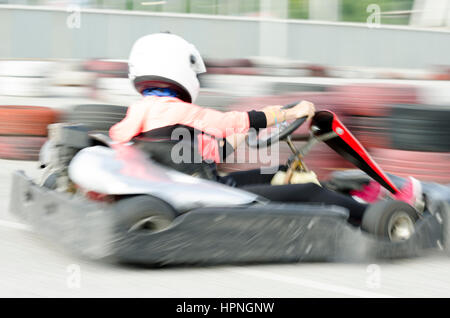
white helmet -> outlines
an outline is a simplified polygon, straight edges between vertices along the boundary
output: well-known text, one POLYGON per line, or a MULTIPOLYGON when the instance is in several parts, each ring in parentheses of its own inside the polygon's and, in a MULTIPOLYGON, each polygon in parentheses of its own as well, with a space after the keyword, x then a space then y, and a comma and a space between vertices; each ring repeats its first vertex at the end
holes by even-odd
POLYGON ((198 95, 199 89, 199 82, 197 78, 197 74, 207 72, 202 58, 196 47, 177 35, 166 33, 158 33, 145 36, 138 39, 134 44, 131 51, 129 59, 129 77, 133 82, 137 90, 141 93, 147 88, 155 87, 162 88, 170 88, 174 90, 178 93, 179 98, 187 102, 194 102, 198 95))

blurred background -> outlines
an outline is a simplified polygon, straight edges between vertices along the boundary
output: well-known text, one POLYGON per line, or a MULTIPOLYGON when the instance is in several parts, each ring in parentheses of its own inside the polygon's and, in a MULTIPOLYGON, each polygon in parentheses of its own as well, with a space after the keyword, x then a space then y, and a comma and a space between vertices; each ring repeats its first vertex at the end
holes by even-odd
MULTIPOLYGON (((146 34, 168 30, 194 43, 205 58, 207 70, 200 78, 202 89, 197 104, 223 110, 250 110, 273 104, 286 104, 294 101, 307 100, 314 102, 317 108, 333 110, 368 149, 377 162, 388 171, 403 176, 412 175, 422 180, 450 184, 450 0, 167 0, 163 1, 111 0, 0 0, 0 159, 37 160, 39 150, 46 138, 48 124, 56 121, 83 122, 95 129, 106 130, 125 115, 126 106, 140 98, 127 77, 127 58, 134 40, 146 34)), ((321 145, 313 150, 305 162, 325 180, 332 171, 354 167, 325 146, 321 145)), ((220 169, 227 171, 254 167, 255 164, 223 164, 220 169)), ((283 144, 279 160, 285 160, 290 150, 283 144)))

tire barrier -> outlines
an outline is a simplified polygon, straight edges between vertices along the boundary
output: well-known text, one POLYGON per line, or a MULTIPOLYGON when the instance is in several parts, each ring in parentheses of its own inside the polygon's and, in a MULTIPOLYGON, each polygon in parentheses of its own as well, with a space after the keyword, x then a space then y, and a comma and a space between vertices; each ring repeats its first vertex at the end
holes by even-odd
POLYGON ((0 95, 8 96, 21 97, 45 97, 51 95, 49 88, 50 86, 50 82, 48 78, 40 77, 36 78, 20 77, 0 77, 0 95))
MULTIPOLYGON (((449 163, 450 139, 450 108, 443 106, 419 105, 410 103, 406 104, 395 104, 394 101, 407 100, 415 102, 416 98, 415 90, 408 87, 402 87, 397 93, 396 88, 357 86, 341 87, 329 93, 302 93, 286 95, 244 99, 232 105, 231 110, 239 110, 246 111, 260 108, 267 105, 284 104, 297 100, 308 100, 315 103, 317 109, 328 109, 336 112, 343 121, 362 143, 367 148, 375 155, 374 159, 382 165, 389 172, 403 176, 413 175, 422 180, 450 183, 450 167, 449 163)), ((331 171, 352 168, 350 164, 332 151, 319 145, 306 156, 305 161, 309 168, 315 171, 321 179, 327 179, 331 171)), ((220 167, 225 171, 231 171, 256 168, 262 164, 225 164, 220 167)), ((280 145, 280 163, 284 162, 290 154, 289 148, 284 145, 280 145)), ((295 133, 305 133, 308 127, 302 127, 295 133)))
POLYGON ((0 106, 0 158, 5 159, 28 160, 38 160, 40 149, 47 139, 47 126, 58 121, 60 117, 59 111, 48 107, 30 106, 11 106, 0 106))
POLYGON ((251 67, 253 66, 250 60, 248 59, 223 59, 205 58, 204 62, 206 67, 209 68, 224 68, 235 67, 242 68, 251 67))
POLYGON ((81 70, 81 63, 77 61, 75 62, 69 62, 61 63, 61 68, 50 77, 51 85, 52 85, 49 89, 52 96, 75 97, 89 97, 92 95, 96 77, 94 73, 87 72, 81 70))
POLYGON ((78 105, 74 107, 70 110, 66 112, 65 116, 63 117, 63 121, 68 123, 83 124, 87 126, 90 130, 96 130, 104 132, 108 132, 111 126, 122 120, 125 116, 128 108, 123 106, 119 106, 98 104, 87 104, 83 105, 78 105))
POLYGON ((212 74, 224 74, 245 75, 261 75, 258 69, 253 67, 251 62, 247 59, 216 59, 206 58, 205 61, 205 65, 207 69, 207 73, 212 74))
POLYGON ((406 103, 416 103, 418 99, 416 88, 402 85, 389 86, 388 85, 348 85, 331 89, 336 95, 336 103, 346 120, 344 122, 365 147, 381 147, 390 148, 392 143, 389 122, 390 111, 393 104, 406 103))
POLYGON ((39 152, 41 148, 47 139, 47 137, 43 137, 11 136, 0 136, 0 158, 3 159, 26 160, 35 161, 39 159, 39 152))
POLYGON ((84 62, 82 66, 82 70, 95 73, 99 77, 109 77, 128 78, 128 65, 126 61, 108 60, 100 60, 96 59, 94 60, 89 60, 84 62))
POLYGON ((200 106, 211 108, 223 111, 227 111, 228 107, 236 102, 237 98, 231 94, 227 94, 219 91, 209 90, 201 90, 199 95, 194 103, 200 106))
POLYGON ((0 60, 0 95, 10 96, 33 97, 42 97, 50 95, 48 89, 50 85, 49 77, 54 71, 58 64, 57 62, 51 61, 21 60, 0 60))
POLYGON ((450 106, 418 105, 394 105, 391 109, 389 121, 391 133, 392 147, 393 149, 420 151, 437 152, 450 152, 450 106))
POLYGON ((207 70, 208 74, 219 74, 240 75, 245 75, 250 76, 263 75, 263 71, 262 73, 259 69, 248 67, 209 67, 207 70))
POLYGON ((137 96, 141 96, 137 91, 131 81, 127 78, 98 78, 96 82, 95 87, 96 91, 109 95, 120 96, 130 96, 134 97, 137 96))
POLYGON ((19 59, 15 60, 0 60, 0 77, 18 77, 29 78, 44 77, 50 75, 54 70, 58 62, 51 61, 27 60, 22 60, 19 59))
POLYGON ((418 102, 417 89, 413 87, 400 85, 391 85, 381 84, 379 85, 347 85, 333 88, 330 90, 336 93, 336 102, 342 110, 353 116, 378 117, 385 117, 389 115, 389 105, 396 104, 414 104, 418 102))
POLYGON ((403 177, 412 176, 422 181, 430 181, 445 184, 450 182, 450 153, 438 153, 414 151, 409 151, 381 148, 374 148, 369 150, 369 151, 376 162, 387 172, 403 177))
POLYGON ((60 113, 56 110, 51 108, 35 106, 0 106, 0 135, 33 136, 47 136, 47 126, 58 121, 60 117, 60 113))
POLYGON ((231 74, 238 75, 261 76, 304 77, 328 77, 328 67, 321 65, 312 64, 301 61, 294 61, 272 57, 253 57, 248 59, 206 59, 205 62, 208 74, 231 74))
POLYGON ((390 131, 388 127, 388 117, 377 117, 356 116, 348 115, 347 120, 348 126, 350 130, 358 139, 362 144, 365 148, 375 147, 390 148, 392 144, 390 136, 390 131))

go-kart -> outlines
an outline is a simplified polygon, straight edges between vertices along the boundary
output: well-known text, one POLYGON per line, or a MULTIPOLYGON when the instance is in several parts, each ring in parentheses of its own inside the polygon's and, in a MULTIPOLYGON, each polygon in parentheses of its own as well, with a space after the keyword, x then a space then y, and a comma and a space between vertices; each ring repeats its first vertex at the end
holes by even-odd
MULTIPOLYGON (((413 207, 403 202, 387 200, 371 205, 366 211, 360 225, 350 224, 348 211, 343 207, 320 204, 299 204, 273 202, 249 192, 212 181, 188 175, 159 164, 132 142, 125 144, 114 143, 107 135, 87 131, 82 125, 66 124, 51 124, 49 128, 49 142, 41 149, 41 161, 44 172, 41 181, 33 181, 20 171, 14 173, 10 206, 10 211, 32 225, 35 230, 79 255, 91 258, 146 265, 243 263, 258 262, 338 261, 360 261, 377 258, 413 257, 434 251, 448 251, 450 243, 450 191, 448 187, 432 183, 422 183, 424 197, 422 206, 413 207)), ((284 124, 274 133, 265 138, 250 134, 247 141, 249 147, 265 147, 280 141, 287 141, 293 153, 287 164, 287 171, 279 171, 272 180, 273 184, 312 182, 347 194, 373 179, 394 194, 403 182, 402 178, 385 174, 356 139, 331 111, 318 111, 310 123, 310 133, 299 138, 305 142, 299 149, 295 146, 292 135, 305 121, 304 117, 284 124), (316 142, 324 142, 361 170, 338 171, 328 182, 319 182, 302 160, 316 142)))

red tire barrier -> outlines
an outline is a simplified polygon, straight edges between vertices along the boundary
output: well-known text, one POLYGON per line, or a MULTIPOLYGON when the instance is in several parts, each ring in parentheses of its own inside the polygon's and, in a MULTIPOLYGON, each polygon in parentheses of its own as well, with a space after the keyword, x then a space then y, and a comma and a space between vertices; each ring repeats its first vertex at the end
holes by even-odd
POLYGON ((46 137, 35 137, 13 136, 0 136, 0 158, 5 159, 26 160, 35 161, 39 159, 39 152, 41 148, 47 139, 46 137))
POLYGON ((408 86, 398 85, 392 85, 388 86, 384 84, 377 85, 349 85, 333 88, 332 91, 336 93, 336 103, 339 104, 340 108, 349 115, 364 116, 388 116, 389 105, 394 104, 402 104, 417 103, 418 98, 416 88, 408 86))
POLYGON ((207 73, 210 74, 223 74, 244 75, 251 75, 249 76, 261 75, 261 71, 260 70, 256 68, 246 67, 210 67, 208 68, 207 69, 207 73))
POLYGON ((212 68, 216 67, 218 68, 239 67, 237 68, 246 67, 252 67, 252 64, 250 60, 246 59, 218 59, 208 58, 206 59, 205 60, 205 66, 208 68, 212 68))
POLYGON ((111 105, 97 104, 84 104, 75 106, 66 112, 62 119, 63 122, 75 124, 82 124, 86 126, 91 130, 97 130, 105 132, 108 132, 111 127, 122 120, 126 115, 128 107, 111 105))
POLYGON ((376 84, 374 85, 349 85, 333 88, 332 90, 336 95, 336 102, 339 108, 346 118, 345 124, 347 124, 349 128, 365 147, 375 147, 390 148, 392 143, 390 138, 388 117, 390 116, 391 108, 393 104, 403 103, 403 101, 410 101, 407 103, 416 103, 418 98, 416 88, 408 86, 400 85, 388 86, 384 84, 376 84))
POLYGON ((0 106, 0 135, 43 136, 47 136, 47 126, 58 121, 61 114, 56 110, 47 107, 31 106, 0 106))
POLYGON ((347 116, 347 125, 349 129, 356 137, 360 141, 364 147, 368 148, 372 147, 391 148, 392 143, 390 137, 390 131, 388 127, 388 119, 381 117, 352 116, 347 116))
POLYGON ((385 171, 402 177, 413 176, 420 180, 436 182, 445 184, 450 183, 450 153, 440 153, 413 151, 396 150, 390 149, 374 148, 369 151, 374 159, 385 171))
POLYGON ((97 76, 102 77, 128 77, 128 64, 122 61, 100 60, 89 60, 84 62, 82 67, 85 71, 97 73, 97 76))
POLYGON ((301 69, 305 69, 310 71, 310 76, 315 77, 328 77, 327 68, 327 67, 320 65, 316 65, 312 64, 304 67, 299 68, 301 69))

